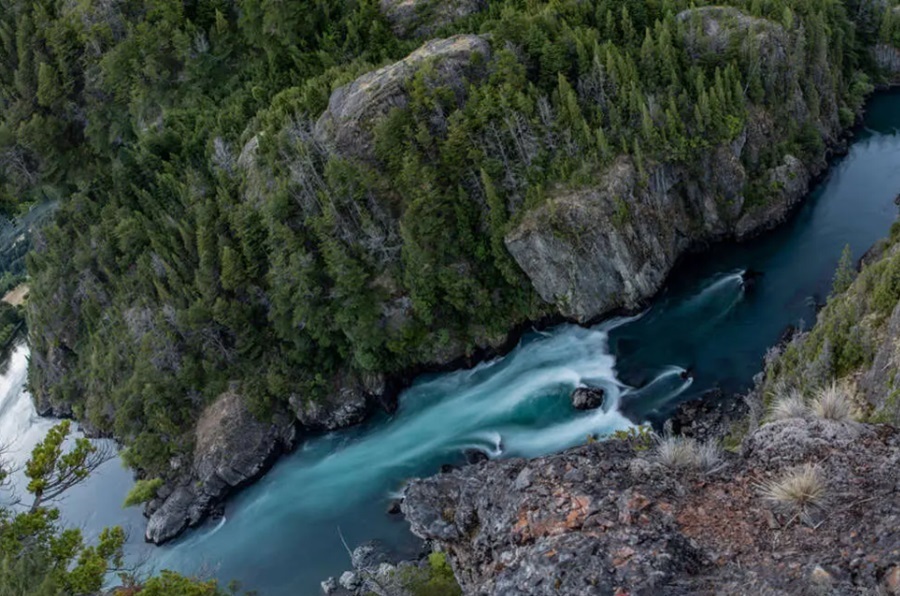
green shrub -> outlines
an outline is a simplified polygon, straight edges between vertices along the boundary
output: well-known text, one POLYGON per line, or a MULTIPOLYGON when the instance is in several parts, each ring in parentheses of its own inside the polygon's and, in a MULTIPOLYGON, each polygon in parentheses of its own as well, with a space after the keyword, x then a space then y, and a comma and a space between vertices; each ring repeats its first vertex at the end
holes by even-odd
POLYGON ((429 554, 427 567, 411 567, 401 570, 401 584, 414 596, 462 596, 462 591, 457 582, 445 554, 440 551, 429 554))
POLYGON ((144 503, 154 498, 158 490, 163 484, 162 478, 154 478, 152 479, 144 479, 138 480, 126 496, 124 503, 124 507, 129 507, 144 503))

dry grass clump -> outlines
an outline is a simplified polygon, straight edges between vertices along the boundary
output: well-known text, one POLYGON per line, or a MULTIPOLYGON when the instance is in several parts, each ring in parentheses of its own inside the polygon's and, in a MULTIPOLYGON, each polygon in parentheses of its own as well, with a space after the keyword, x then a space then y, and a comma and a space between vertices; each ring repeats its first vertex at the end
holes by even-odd
POLYGON ((659 437, 653 454, 654 460, 666 467, 673 469, 691 469, 705 471, 710 471, 719 465, 722 459, 722 453, 720 448, 716 443, 710 442, 701 443, 691 438, 672 436, 659 437))
POLYGON ((772 420, 783 420, 797 418, 805 418, 810 414, 810 410, 799 392, 794 391, 776 400, 769 411, 769 418, 772 420))
POLYGON ((811 523, 811 517, 815 512, 823 510, 826 504, 828 495, 828 486, 821 468, 813 464, 806 465, 787 471, 779 479, 765 483, 761 488, 764 499, 776 507, 793 513, 806 523, 811 523))
POLYGON ((832 384, 821 389, 812 404, 812 412, 818 417, 825 419, 843 422, 852 420, 852 405, 849 397, 845 391, 839 387, 836 383, 832 384))

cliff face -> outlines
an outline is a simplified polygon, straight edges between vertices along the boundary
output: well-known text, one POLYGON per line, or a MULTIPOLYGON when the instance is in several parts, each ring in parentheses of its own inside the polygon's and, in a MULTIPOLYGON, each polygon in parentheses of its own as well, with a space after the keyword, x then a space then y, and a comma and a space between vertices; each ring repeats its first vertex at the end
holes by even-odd
POLYGON ((802 162, 789 154, 782 165, 769 171, 767 177, 784 183, 770 185, 775 189, 765 207, 744 209, 747 174, 741 160, 749 136, 745 132, 731 145, 706 152, 696 168, 665 164, 651 165, 642 176, 631 160, 621 159, 603 177, 596 187, 575 191, 563 191, 529 214, 505 239, 507 249, 529 278, 542 298, 555 305, 562 315, 584 323, 616 308, 635 309, 660 289, 676 261, 684 252, 703 243, 733 235, 742 238, 779 224, 806 193, 810 172, 802 162))
POLYGON ((730 454, 706 471, 668 467, 653 449, 639 443, 616 440, 580 447, 558 455, 531 460, 493 461, 409 484, 402 507, 416 535, 431 540, 447 553, 465 593, 482 595, 743 594, 846 594, 877 590, 896 595, 900 582, 896 553, 900 543, 900 505, 894 495, 900 481, 896 466, 900 459, 900 435, 893 428, 811 418, 786 419, 767 424, 746 438, 739 454, 730 454), (767 498, 766 484, 802 469, 813 464, 827 496, 803 515, 767 498))
POLYGON ((177 458, 170 463, 171 471, 165 485, 145 508, 148 523, 145 534, 146 541, 161 544, 176 537, 186 529, 202 522, 230 494, 260 477, 284 453, 291 450, 298 440, 311 433, 348 427, 360 423, 377 407, 391 412, 397 406, 392 389, 386 386, 383 378, 374 378, 364 381, 353 375, 343 375, 334 380, 334 390, 329 399, 322 401, 309 401, 298 395, 292 395, 289 401, 293 411, 277 413, 271 422, 262 421, 249 411, 238 392, 237 384, 209 405, 202 413, 195 429, 191 458, 177 458))
POLYGON ((193 457, 188 460, 173 462, 173 468, 179 473, 179 479, 166 485, 148 505, 145 511, 149 518, 145 534, 145 540, 159 544, 175 537, 188 527, 196 525, 204 519, 212 507, 230 493, 261 475, 281 453, 292 447, 296 436, 294 425, 287 417, 280 417, 273 423, 260 422, 249 412, 236 392, 229 390, 208 406, 200 417, 195 434, 193 457))

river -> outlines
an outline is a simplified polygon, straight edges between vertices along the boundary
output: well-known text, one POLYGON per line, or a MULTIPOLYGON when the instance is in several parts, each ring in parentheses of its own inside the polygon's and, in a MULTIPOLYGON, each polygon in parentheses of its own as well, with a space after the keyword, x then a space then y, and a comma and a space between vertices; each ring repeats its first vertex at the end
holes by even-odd
MULTIPOLYGON (((123 510, 120 505, 132 479, 115 459, 61 503, 64 519, 93 535, 104 525, 121 524, 129 531, 129 556, 146 561, 147 569, 170 568, 240 581, 265 596, 318 594, 320 580, 350 567, 340 534, 352 545, 376 538, 407 554, 416 548, 404 522, 387 516, 384 509, 407 477, 436 473, 441 464, 461 461, 463 449, 476 446, 495 457, 536 456, 582 443, 587 437, 629 427, 629 418, 642 420, 664 415, 675 404, 717 386, 729 391, 747 389, 763 355, 789 324, 813 324, 816 303, 826 299, 841 251, 848 243, 857 258, 888 231, 898 211, 893 201, 900 187, 900 92, 880 93, 870 102, 864 128, 858 133, 847 155, 835 161, 827 177, 813 191, 798 213, 779 230, 743 244, 726 244, 682 262, 650 309, 638 317, 609 321, 591 328, 566 325, 527 334, 510 354, 466 370, 420 377, 400 398, 400 409, 392 417, 378 416, 360 427, 311 439, 279 462, 264 478, 228 502, 225 518, 210 522, 173 543, 156 549, 142 543, 143 520, 137 509, 123 510), (603 410, 577 414, 568 403, 568 393, 581 383, 605 386, 608 398, 603 410), (764 272, 752 292, 743 290, 739 273, 747 268, 764 272), (679 373, 689 367, 694 376, 685 382, 679 373)), ((20 461, 51 423, 37 417, 23 386, 27 367, 27 347, 17 347, 0 381, 0 437, 15 444, 12 459, 20 461)))

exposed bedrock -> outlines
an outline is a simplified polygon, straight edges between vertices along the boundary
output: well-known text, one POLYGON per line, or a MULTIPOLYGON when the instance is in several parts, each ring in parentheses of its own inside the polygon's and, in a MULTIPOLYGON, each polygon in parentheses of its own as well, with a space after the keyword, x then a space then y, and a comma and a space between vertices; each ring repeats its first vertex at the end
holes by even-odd
POLYGON ((497 460, 410 483, 401 506, 416 535, 434 541, 447 555, 466 595, 567 595, 808 594, 891 593, 889 579, 900 573, 896 556, 900 543, 900 502, 896 498, 900 437, 894 429, 849 422, 797 418, 767 424, 748 437, 740 454, 730 454, 711 472, 669 469, 655 459, 654 452, 626 441, 600 442, 534 460, 497 460), (765 499, 761 487, 806 464, 818 465, 828 494, 815 526, 798 522, 793 513, 765 499), (827 591, 814 592, 823 583, 827 591))

